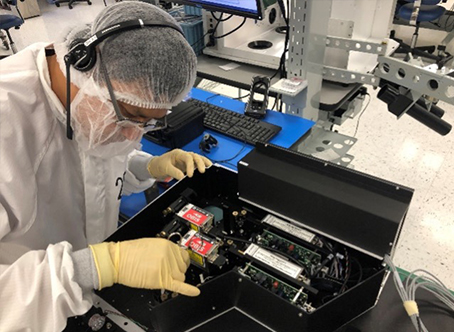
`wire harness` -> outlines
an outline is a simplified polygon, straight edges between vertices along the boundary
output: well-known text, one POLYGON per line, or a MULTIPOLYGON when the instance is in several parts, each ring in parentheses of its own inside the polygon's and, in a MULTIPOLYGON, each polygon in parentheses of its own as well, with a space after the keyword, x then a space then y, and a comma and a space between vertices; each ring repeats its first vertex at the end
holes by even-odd
POLYGON ((403 302, 403 304, 417 332, 428 332, 428 330, 425 326, 420 317, 418 307, 416 301, 416 293, 417 289, 424 289, 434 295, 447 306, 450 310, 454 311, 454 296, 446 286, 433 274, 423 269, 416 269, 409 274, 403 282, 402 282, 398 271, 391 259, 387 254, 384 260, 389 267, 393 275, 393 279, 397 290, 403 302))

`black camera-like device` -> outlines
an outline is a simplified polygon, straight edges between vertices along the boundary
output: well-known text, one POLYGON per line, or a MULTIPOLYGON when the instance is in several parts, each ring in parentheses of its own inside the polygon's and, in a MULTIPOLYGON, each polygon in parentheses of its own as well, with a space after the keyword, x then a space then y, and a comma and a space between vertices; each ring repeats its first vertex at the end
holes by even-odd
POLYGON ((268 105, 269 91, 270 81, 269 77, 257 77, 259 76, 253 78, 253 81, 251 85, 249 101, 248 102, 245 109, 245 114, 248 116, 260 119, 265 117, 268 105))

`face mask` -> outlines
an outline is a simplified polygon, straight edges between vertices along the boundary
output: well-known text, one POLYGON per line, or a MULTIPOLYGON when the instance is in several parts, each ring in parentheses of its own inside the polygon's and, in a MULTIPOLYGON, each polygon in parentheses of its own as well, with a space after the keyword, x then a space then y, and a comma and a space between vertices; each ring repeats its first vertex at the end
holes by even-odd
POLYGON ((106 96, 106 92, 101 90, 90 77, 79 91, 71 104, 71 120, 74 131, 75 139, 78 144, 80 150, 88 154, 103 158, 129 154, 139 143, 144 133, 144 129, 138 124, 134 124, 129 122, 118 124, 118 120, 113 106, 106 96))

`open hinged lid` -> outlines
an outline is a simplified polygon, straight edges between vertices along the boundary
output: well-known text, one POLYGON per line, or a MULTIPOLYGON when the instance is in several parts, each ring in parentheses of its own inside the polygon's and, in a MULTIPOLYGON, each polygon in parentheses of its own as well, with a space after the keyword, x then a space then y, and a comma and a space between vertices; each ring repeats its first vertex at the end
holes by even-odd
POLYGON ((267 210, 296 224, 331 238, 381 259, 390 252, 398 237, 404 217, 408 209, 414 190, 321 160, 305 155, 270 145, 257 144, 256 148, 243 158, 238 165, 239 197, 243 200, 267 210))

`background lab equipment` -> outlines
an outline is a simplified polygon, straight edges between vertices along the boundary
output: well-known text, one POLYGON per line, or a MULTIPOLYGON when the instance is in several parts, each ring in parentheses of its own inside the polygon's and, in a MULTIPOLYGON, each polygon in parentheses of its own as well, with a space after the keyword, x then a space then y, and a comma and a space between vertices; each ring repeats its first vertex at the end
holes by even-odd
POLYGON ((4 39, 3 40, 4 36, 2 36, 2 40, 3 44, 7 49, 11 48, 12 52, 16 54, 17 49, 9 31, 12 28, 19 29, 24 22, 24 20, 20 12, 17 7, 17 0, 11 0, 9 1, 5 0, 1 0, 0 5, 0 34, 2 34, 2 29, 6 33, 8 40, 4 39))
MULTIPOLYGON (((443 135, 450 131, 450 126, 437 116, 433 117, 430 111, 435 99, 453 103, 449 87, 453 84, 453 79, 448 75, 449 71, 427 67, 415 60, 404 61, 389 56, 400 46, 397 42, 388 38, 391 20, 394 15, 395 5, 394 1, 305 1, 304 6, 300 6, 297 1, 257 1, 262 5, 263 21, 245 19, 241 17, 215 16, 209 11, 203 11, 206 47, 203 54, 282 71, 283 62, 286 64, 285 76, 306 79, 309 87, 295 96, 273 87, 277 80, 272 82, 271 91, 281 96, 285 104, 285 112, 298 115, 317 122, 317 128, 307 142, 310 149, 318 143, 317 138, 327 134, 334 140, 337 135, 329 133, 332 124, 340 122, 338 116, 320 109, 320 94, 326 81, 352 85, 363 84, 379 87, 389 84, 402 87, 402 93, 410 96, 411 104, 406 106, 401 115, 406 113, 416 101, 423 97, 426 105, 421 111, 425 112, 418 120, 423 123, 437 123, 428 126, 443 135), (249 34, 229 33, 241 26, 249 34)), ((358 94, 349 104, 340 121, 359 113, 362 107, 364 96, 358 94)), ((335 143, 345 141, 348 137, 339 136, 335 143)), ((183 1, 183 3, 201 4, 196 1, 183 1)), ((224 9, 218 6, 218 10, 228 12, 224 9)), ((224 7, 228 7, 225 1, 224 7)))
POLYGON ((417 41, 419 34, 420 25, 424 22, 433 22, 439 20, 443 16, 446 11, 444 7, 437 5, 442 1, 438 0, 423 0, 419 5, 419 11, 417 16, 413 14, 415 6, 415 1, 411 2, 401 3, 396 6, 396 13, 398 17, 409 22, 410 25, 415 25, 415 30, 412 37, 410 45, 406 44, 401 40, 398 40, 400 45, 396 52, 405 53, 411 53, 418 56, 426 57, 433 60, 439 61, 442 58, 433 53, 437 47, 434 45, 431 46, 417 47, 417 41))

